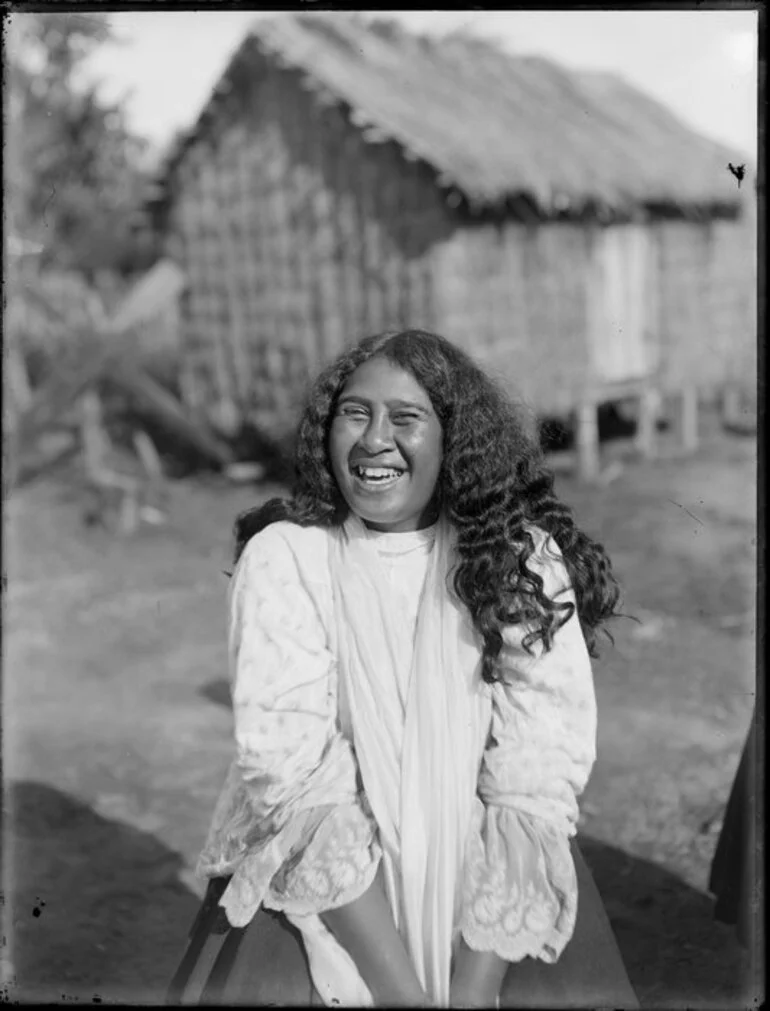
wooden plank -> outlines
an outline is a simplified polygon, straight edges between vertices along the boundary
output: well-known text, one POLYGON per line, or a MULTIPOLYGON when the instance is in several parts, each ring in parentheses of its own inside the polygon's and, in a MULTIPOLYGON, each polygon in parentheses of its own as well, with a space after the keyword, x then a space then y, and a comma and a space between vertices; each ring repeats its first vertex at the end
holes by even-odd
POLYGON ((341 260, 344 319, 344 341, 347 346, 353 343, 365 333, 365 280, 362 268, 362 235, 358 225, 355 192, 357 169, 357 160, 360 156, 361 138, 346 121, 341 121, 337 166, 337 215, 341 260))
POLYGON ((325 175, 329 180, 331 198, 329 227, 330 231, 331 254, 329 259, 326 289, 334 307, 334 313, 325 342, 325 351, 327 359, 335 357, 356 338, 351 333, 350 319, 352 314, 348 299, 349 290, 348 277, 350 270, 349 252, 346 246, 346 189, 347 183, 343 174, 347 171, 345 152, 345 125, 338 110, 330 110, 327 114, 327 120, 333 117, 332 134, 323 146, 327 167, 325 175))
POLYGON ((646 227, 637 225, 615 225, 607 228, 594 230, 593 269, 589 289, 589 344, 594 375, 603 382, 646 376, 650 370, 648 347, 649 315, 656 307, 649 304, 650 237, 646 227))
POLYGON ((282 277, 285 290, 285 319, 271 353, 271 375, 275 414, 280 426, 293 425, 296 412, 296 402, 303 372, 300 366, 307 356, 307 347, 315 344, 315 334, 312 287, 314 270, 310 250, 313 222, 311 211, 313 189, 320 184, 316 158, 310 153, 317 140, 318 127, 308 94, 300 88, 298 74, 290 73, 278 85, 275 98, 277 114, 282 125, 280 154, 281 170, 276 192, 280 239, 282 277))
POLYGON ((275 259, 271 247, 270 222, 270 185, 267 175, 266 125, 262 121, 254 124, 244 157, 241 186, 242 192, 248 193, 248 208, 245 222, 249 252, 250 330, 248 345, 250 380, 248 407, 249 414, 261 407, 261 393, 266 377, 265 347, 280 331, 276 303, 276 282, 275 259))
POLYGON ((239 179, 238 162, 242 145, 246 141, 234 134, 227 137, 222 149, 222 157, 230 160, 227 171, 221 170, 217 175, 218 188, 217 192, 221 211, 218 217, 218 233, 224 260, 224 282, 227 300, 231 355, 234 377, 234 392, 239 403, 238 416, 242 413, 240 408, 247 400, 251 384, 250 365, 247 350, 249 330, 244 309, 245 298, 241 280, 246 251, 244 247, 244 196, 237 184, 239 179))
POLYGON ((383 263, 381 244, 380 226, 376 214, 376 195, 380 180, 373 153, 362 145, 362 156, 358 164, 358 174, 356 184, 357 204, 362 241, 362 263, 364 278, 364 320, 363 333, 373 334, 383 329, 385 314, 385 304, 386 292, 382 273, 383 263))
POLYGON ((318 287, 316 294, 316 334, 318 362, 322 365, 327 364, 334 356, 341 344, 340 335, 345 325, 345 315, 344 302, 340 288, 337 262, 339 223, 337 219, 338 207, 333 180, 336 172, 335 159, 338 153, 336 124, 331 118, 331 112, 324 115, 324 123, 328 125, 328 129, 318 133, 314 144, 320 170, 312 200, 313 212, 313 258, 318 287))
POLYGON ((216 399, 221 404, 233 404, 237 400, 229 346, 223 318, 223 310, 227 304, 226 279, 226 264, 222 261, 223 253, 218 225, 221 213, 217 198, 217 174, 220 166, 214 161, 209 161, 202 172, 201 183, 199 232, 196 253, 205 262, 207 290, 207 301, 206 324, 208 340, 213 344, 214 360, 214 376, 216 383, 216 399))

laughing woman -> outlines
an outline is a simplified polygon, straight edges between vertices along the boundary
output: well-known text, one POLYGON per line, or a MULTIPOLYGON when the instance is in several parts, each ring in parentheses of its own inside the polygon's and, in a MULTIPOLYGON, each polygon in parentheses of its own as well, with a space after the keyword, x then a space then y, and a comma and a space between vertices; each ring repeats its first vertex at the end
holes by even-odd
POLYGON ((293 495, 244 514, 236 525, 236 567, 231 585, 230 656, 237 753, 218 803, 199 867, 210 886, 169 994, 171 1002, 368 1006, 637 1006, 597 891, 574 842, 578 805, 595 758, 596 712, 590 660, 600 626, 615 613, 618 592, 605 551, 576 528, 516 408, 468 357, 440 336, 413 330, 368 338, 341 356, 316 382, 299 427, 293 495))

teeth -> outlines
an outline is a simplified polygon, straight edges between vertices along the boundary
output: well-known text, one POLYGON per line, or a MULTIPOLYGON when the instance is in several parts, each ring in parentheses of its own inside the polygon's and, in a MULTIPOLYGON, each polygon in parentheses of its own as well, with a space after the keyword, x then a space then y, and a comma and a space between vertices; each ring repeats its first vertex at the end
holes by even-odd
POLYGON ((361 477, 365 479, 381 480, 400 476, 400 471, 389 468, 380 468, 360 467, 355 468, 356 473, 361 477))

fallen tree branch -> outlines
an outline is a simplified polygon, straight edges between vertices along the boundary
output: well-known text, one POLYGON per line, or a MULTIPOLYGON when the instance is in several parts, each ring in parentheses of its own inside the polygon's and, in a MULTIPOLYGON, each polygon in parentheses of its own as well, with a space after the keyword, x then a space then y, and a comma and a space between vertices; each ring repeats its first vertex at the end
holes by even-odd
MULTIPOLYGON (((93 386, 106 380, 131 399, 170 433, 198 452, 204 459, 223 468, 233 462, 234 452, 210 430, 206 424, 192 417, 184 405, 144 370, 138 360, 138 342, 134 327, 120 329, 108 320, 80 328, 75 332, 70 353, 62 355, 54 375, 35 394, 26 410, 19 412, 15 426, 13 471, 17 476, 40 472, 40 462, 30 463, 37 455, 36 444, 41 434, 59 424, 66 411, 93 386)), ((28 294, 56 320, 66 327, 64 315, 39 292, 29 288, 28 294)))
POLYGON ((139 403, 147 412, 153 416, 170 432, 178 436, 212 462, 224 467, 233 461, 233 453, 227 445, 219 440, 196 421, 192 420, 180 402, 140 368, 124 360, 108 364, 107 376, 118 388, 139 403))

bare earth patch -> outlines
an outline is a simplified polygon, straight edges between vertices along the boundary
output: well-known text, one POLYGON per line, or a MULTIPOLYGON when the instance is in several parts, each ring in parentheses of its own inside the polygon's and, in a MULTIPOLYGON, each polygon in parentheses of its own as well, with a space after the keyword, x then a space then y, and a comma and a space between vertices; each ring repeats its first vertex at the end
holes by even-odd
MULTIPOLYGON (((232 488, 214 479, 181 482, 173 488, 172 524, 122 540, 83 526, 77 501, 66 481, 36 483, 7 500, 4 671, 4 951, 10 966, 5 1000, 157 1003, 179 956, 201 892, 191 873, 231 752, 231 723, 224 680, 225 595, 232 520, 238 511, 276 489, 232 488)), ((626 589, 626 607, 640 622, 621 621, 595 672, 600 710, 600 756, 583 804, 582 845, 608 907, 633 981, 645 1008, 742 1008, 754 1003, 746 959, 729 929, 714 922, 706 887, 709 865, 752 709, 754 688, 755 442, 714 436, 694 458, 628 463, 609 488, 586 488, 565 477, 558 482, 585 527, 607 545, 626 589)))

